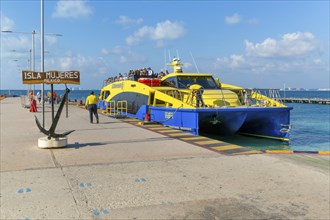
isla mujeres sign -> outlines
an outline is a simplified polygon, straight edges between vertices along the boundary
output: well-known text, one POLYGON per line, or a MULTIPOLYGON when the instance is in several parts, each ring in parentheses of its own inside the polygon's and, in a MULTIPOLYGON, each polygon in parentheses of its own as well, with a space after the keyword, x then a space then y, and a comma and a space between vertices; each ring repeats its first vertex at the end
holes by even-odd
POLYGON ((78 71, 55 71, 57 70, 52 71, 42 72, 35 72, 28 70, 23 70, 22 72, 22 76, 23 84, 39 84, 43 83, 50 84, 59 84, 63 83, 72 84, 80 84, 80 72, 78 71))

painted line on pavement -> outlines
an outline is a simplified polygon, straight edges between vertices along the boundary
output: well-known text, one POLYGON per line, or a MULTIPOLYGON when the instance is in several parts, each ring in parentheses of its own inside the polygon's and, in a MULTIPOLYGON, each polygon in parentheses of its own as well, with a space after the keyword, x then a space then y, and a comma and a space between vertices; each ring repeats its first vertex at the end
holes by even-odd
POLYGON ((122 121, 135 125, 160 134, 181 140, 185 142, 190 143, 196 146, 202 147, 219 153, 227 155, 240 155, 259 154, 263 153, 274 154, 307 154, 326 155, 330 155, 330 151, 306 151, 284 150, 253 150, 245 147, 224 142, 212 139, 207 137, 201 136, 196 136, 190 133, 177 129, 170 128, 165 126, 161 124, 152 124, 154 123, 146 124, 139 124, 139 119, 123 118, 122 121))
POLYGON ((206 137, 202 136, 197 136, 193 134, 177 129, 167 127, 160 124, 158 126, 146 124, 141 125, 133 121, 134 124, 151 131, 177 139, 206 149, 211 150, 215 152, 227 155, 242 155, 246 152, 247 155, 252 154, 258 154, 262 153, 261 151, 253 150, 240 146, 224 142, 206 137))

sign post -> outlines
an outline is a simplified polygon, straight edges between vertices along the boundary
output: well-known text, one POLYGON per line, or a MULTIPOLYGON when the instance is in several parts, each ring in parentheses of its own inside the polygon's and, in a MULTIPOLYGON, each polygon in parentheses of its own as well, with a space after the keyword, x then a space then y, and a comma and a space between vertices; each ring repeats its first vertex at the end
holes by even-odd
MULTIPOLYGON (((22 70, 22 76, 23 84, 44 84, 44 83, 53 85, 54 84, 80 84, 80 72, 75 70, 69 71, 56 71, 56 70, 45 72, 36 72, 29 70, 22 70)), ((62 134, 56 134, 55 131, 58 122, 65 102, 67 98, 70 91, 67 87, 66 89, 64 97, 61 102, 59 107, 55 119, 54 116, 54 107, 53 109, 54 104, 53 95, 51 96, 52 102, 52 122, 51 126, 49 130, 47 130, 41 125, 36 116, 35 117, 36 122, 38 127, 41 132, 47 135, 47 137, 39 138, 38 143, 38 147, 41 148, 65 147, 67 144, 67 135, 73 132, 74 130, 66 132, 62 134)), ((43 98, 43 106, 44 104, 44 96, 43 98)))

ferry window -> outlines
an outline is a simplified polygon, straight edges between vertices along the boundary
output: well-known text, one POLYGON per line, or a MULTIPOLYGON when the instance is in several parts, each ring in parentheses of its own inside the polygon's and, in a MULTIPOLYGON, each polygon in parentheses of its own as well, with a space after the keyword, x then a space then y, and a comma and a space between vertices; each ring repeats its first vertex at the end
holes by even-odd
POLYGON ((105 91, 104 95, 103 93, 103 97, 104 101, 110 94, 110 91, 105 91))
POLYGON ((103 100, 104 95, 104 91, 101 91, 101 95, 100 93, 99 98, 103 100))
POLYGON ((177 80, 177 78, 175 77, 170 77, 166 79, 166 81, 168 85, 168 86, 177 87, 178 87, 177 80))
POLYGON ((194 83, 192 77, 180 76, 182 77, 178 77, 178 80, 179 88, 184 89, 188 88, 190 85, 195 84, 197 83, 194 83))
POLYGON ((159 105, 165 105, 165 102, 161 100, 157 99, 156 98, 156 103, 154 104, 159 105))
POLYGON ((200 85, 204 87, 204 89, 219 89, 219 87, 216 83, 212 76, 179 76, 178 79, 179 88, 187 88, 191 85, 196 84, 200 85))

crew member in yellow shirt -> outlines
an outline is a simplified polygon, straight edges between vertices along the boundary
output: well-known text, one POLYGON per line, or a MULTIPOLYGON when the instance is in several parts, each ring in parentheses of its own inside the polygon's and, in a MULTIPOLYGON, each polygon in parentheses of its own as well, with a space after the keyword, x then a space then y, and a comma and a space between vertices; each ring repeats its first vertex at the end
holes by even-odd
POLYGON ((94 114, 97 121, 97 123, 99 123, 99 119, 97 110, 97 106, 98 98, 95 96, 93 90, 87 98, 86 97, 86 101, 85 105, 86 109, 88 109, 90 117, 90 123, 93 123, 93 114, 94 114))

